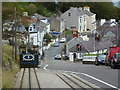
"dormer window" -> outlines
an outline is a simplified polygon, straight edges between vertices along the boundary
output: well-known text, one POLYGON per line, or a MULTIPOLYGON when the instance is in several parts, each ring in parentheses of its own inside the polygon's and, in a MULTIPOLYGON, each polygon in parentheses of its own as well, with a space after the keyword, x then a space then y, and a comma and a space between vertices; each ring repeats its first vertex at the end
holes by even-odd
POLYGON ((32 31, 32 27, 30 27, 30 31, 32 31))
POLYGON ((35 29, 35 25, 33 25, 34 30, 35 29))
POLYGON ((71 16, 71 13, 68 13, 68 16, 71 16))

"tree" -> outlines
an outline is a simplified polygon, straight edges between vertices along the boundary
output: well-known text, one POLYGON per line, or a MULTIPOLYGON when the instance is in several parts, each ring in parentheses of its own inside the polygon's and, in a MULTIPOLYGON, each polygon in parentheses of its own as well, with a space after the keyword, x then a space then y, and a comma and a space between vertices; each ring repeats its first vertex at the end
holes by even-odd
POLYGON ((46 40, 47 45, 50 41, 51 42, 52 37, 47 33, 46 33, 44 37, 45 40, 46 38, 46 40))
POLYGON ((31 15, 35 14, 37 10, 36 6, 32 3, 30 4, 29 4, 28 8, 27 12, 28 10, 29 15, 31 15))

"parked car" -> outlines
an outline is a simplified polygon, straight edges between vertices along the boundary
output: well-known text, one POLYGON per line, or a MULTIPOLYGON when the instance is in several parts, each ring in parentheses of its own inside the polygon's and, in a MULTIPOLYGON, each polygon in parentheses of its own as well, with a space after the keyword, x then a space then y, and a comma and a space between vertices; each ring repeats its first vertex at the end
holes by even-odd
POLYGON ((61 60, 61 54, 55 54, 54 57, 54 59, 61 60))
POLYGON ((60 41, 60 43, 65 43, 66 42, 66 38, 61 38, 60 41))
POLYGON ((69 57, 67 55, 63 55, 63 60, 69 60, 69 57))
POLYGON ((118 66, 120 66, 120 53, 115 53, 111 60, 111 68, 113 68, 113 69, 117 67, 118 66))
MULTIPOLYGON (((109 66, 111 66, 111 63, 113 68, 113 62, 116 62, 113 58, 113 57, 116 53, 120 53, 120 45, 119 47, 115 46, 117 47, 112 47, 108 50, 106 54, 107 56, 106 57, 105 64, 109 66), (114 60, 115 61, 113 61, 113 60, 114 60)), ((115 68, 115 67, 114 66, 114 68, 115 68)))
POLYGON ((97 55, 97 56, 95 60, 95 65, 104 64, 105 64, 106 55, 104 54, 101 54, 97 55))
POLYGON ((56 42, 52 45, 55 47, 59 47, 59 43, 57 42, 56 42))

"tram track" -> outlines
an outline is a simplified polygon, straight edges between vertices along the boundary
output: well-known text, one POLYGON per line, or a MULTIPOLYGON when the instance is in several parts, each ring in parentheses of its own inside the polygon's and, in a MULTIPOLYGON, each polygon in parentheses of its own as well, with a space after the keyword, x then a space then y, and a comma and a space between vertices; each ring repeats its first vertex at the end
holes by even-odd
POLYGON ((96 89, 100 90, 99 89, 101 90, 103 90, 99 88, 101 87, 99 87, 84 80, 80 78, 75 75, 71 74, 71 75, 63 73, 61 74, 56 74, 59 78, 63 80, 68 86, 74 90, 79 90, 77 89, 82 90, 90 90, 88 89, 93 90, 98 90, 96 89))
POLYGON ((14 86, 15 90, 17 88, 22 89, 26 89, 31 90, 37 88, 39 90, 41 90, 40 84, 38 78, 35 68, 22 68, 15 83, 15 88, 14 86))
MULTIPOLYGON (((18 73, 18 77, 15 83, 15 88, 14 86, 15 90, 17 88, 21 89, 19 90, 26 89, 31 90, 37 88, 39 90, 43 89, 40 87, 44 87, 41 85, 44 85, 47 89, 47 84, 45 84, 43 79, 40 78, 40 73, 39 75, 36 69, 37 68, 21 68, 21 70, 19 74, 18 73)), ((98 90, 96 89, 100 90, 98 89, 102 90, 101 88, 91 83, 86 81, 83 79, 79 77, 74 74, 70 74, 59 72, 60 73, 56 72, 52 72, 52 75, 53 75, 57 78, 59 79, 56 79, 62 81, 61 83, 64 83, 61 85, 64 85, 72 89, 73 90, 78 90, 76 89, 83 90, 90 90, 88 89, 93 90, 98 90)), ((44 71, 44 73, 49 73, 46 71, 44 71)), ((54 81, 55 79, 53 77, 52 77, 53 79, 54 81)), ((48 83, 51 85, 52 85, 52 83, 48 83)), ((57 84, 58 83, 54 84, 57 85, 57 84)), ((48 82, 50 82, 49 80, 48 82)), ((58 82, 60 81, 56 81, 58 82)), ((56 87, 55 85, 54 87, 56 87)), ((44 76, 43 77, 44 79, 44 76)))

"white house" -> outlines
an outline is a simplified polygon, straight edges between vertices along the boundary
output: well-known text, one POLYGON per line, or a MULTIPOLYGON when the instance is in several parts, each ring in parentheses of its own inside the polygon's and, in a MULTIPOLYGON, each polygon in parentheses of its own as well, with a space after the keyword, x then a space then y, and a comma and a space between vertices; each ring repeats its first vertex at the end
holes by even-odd
POLYGON ((81 8, 83 7, 78 8, 76 7, 72 7, 61 15, 61 19, 62 17, 66 22, 66 28, 70 28, 74 27, 78 29, 78 32, 86 32, 88 30, 92 30, 96 29, 96 23, 94 23, 96 20, 96 14, 95 14, 91 12, 90 11, 90 7, 84 6, 86 7, 81 8))
POLYGON ((45 34, 50 32, 50 24, 47 19, 47 18, 42 19, 44 18, 40 19, 40 17, 36 16, 35 16, 31 18, 37 20, 35 22, 31 22, 31 24, 29 26, 27 31, 29 31, 29 36, 28 40, 30 44, 30 45, 34 45, 39 47, 39 51, 42 55, 43 47, 43 39, 45 34))

